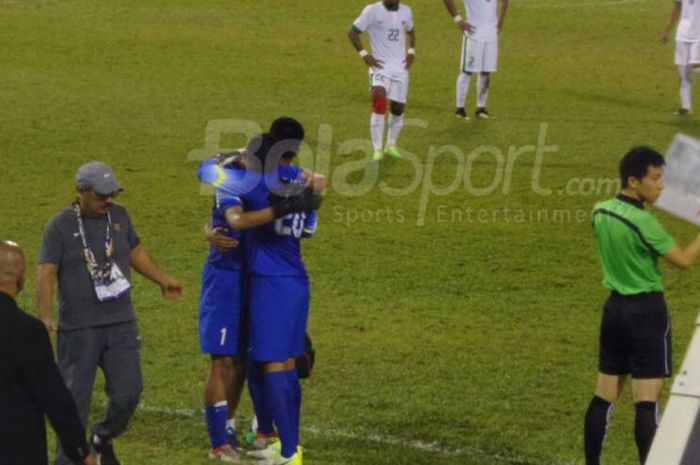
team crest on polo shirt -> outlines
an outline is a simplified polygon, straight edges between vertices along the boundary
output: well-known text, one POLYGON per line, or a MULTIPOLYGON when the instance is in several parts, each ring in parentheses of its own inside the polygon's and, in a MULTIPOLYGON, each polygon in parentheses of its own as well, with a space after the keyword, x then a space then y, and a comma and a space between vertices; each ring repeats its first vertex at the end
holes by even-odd
POLYGON ((120 232, 122 229, 121 223, 117 222, 114 222, 113 225, 114 229, 116 232, 120 232))

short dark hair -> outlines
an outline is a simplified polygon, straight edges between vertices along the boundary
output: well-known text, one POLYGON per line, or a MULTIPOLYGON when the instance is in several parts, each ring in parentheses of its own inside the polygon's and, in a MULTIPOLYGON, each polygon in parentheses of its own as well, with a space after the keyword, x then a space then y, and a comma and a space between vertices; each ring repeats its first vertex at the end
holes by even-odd
POLYGON ((279 141, 284 141, 284 152, 280 155, 284 158, 292 158, 296 155, 300 145, 305 136, 305 132, 301 123, 295 119, 290 117, 278 117, 271 125, 269 132, 273 137, 279 141))
POLYGON ((266 161, 268 154, 277 141, 277 139, 268 133, 263 133, 255 136, 250 140, 246 148, 247 154, 256 158, 259 160, 261 169, 266 166, 266 161))
POLYGON ((644 178, 647 174, 650 166, 657 167, 661 167, 665 165, 664 157, 660 153, 648 146, 635 146, 621 160, 619 169, 622 188, 628 188, 628 178, 633 177, 640 180, 644 178))
POLYGON ((279 140, 292 139, 302 141, 306 135, 303 127, 300 122, 293 118, 289 117, 280 117, 274 120, 270 128, 269 133, 279 140))

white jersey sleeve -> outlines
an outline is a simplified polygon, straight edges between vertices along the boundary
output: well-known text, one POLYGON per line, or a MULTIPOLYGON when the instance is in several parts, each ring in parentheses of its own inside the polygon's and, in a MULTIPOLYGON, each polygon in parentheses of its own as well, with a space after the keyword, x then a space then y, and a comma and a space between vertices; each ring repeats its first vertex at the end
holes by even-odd
POLYGON ((414 24, 412 11, 410 7, 406 6, 405 7, 406 11, 407 11, 406 15, 405 26, 405 31, 408 32, 412 32, 414 29, 414 24))
POLYGON ((362 32, 366 31, 370 27, 373 22, 373 14, 374 10, 373 5, 367 5, 363 10, 356 20, 353 22, 353 26, 358 30, 362 32))

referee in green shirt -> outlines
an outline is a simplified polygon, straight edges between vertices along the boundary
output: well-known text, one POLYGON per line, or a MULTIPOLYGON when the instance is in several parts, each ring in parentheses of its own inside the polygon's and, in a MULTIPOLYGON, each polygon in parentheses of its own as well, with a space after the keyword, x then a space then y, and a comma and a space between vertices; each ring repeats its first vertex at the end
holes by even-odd
POLYGON ((599 372, 594 396, 589 405, 584 421, 584 446, 587 465, 598 465, 612 408, 622 392, 627 376, 631 375, 636 414, 635 421, 635 433, 640 463, 644 464, 658 424, 658 400, 662 390, 664 378, 671 377, 671 325, 663 295, 660 270, 656 262, 661 256, 673 265, 683 268, 690 267, 700 254, 700 234, 685 248, 681 248, 652 214, 645 210, 644 204, 655 202, 663 189, 663 156, 650 147, 634 147, 620 162, 621 193, 612 199, 597 203, 593 211, 593 225, 604 276, 603 284, 612 292, 603 309, 600 333, 599 372))

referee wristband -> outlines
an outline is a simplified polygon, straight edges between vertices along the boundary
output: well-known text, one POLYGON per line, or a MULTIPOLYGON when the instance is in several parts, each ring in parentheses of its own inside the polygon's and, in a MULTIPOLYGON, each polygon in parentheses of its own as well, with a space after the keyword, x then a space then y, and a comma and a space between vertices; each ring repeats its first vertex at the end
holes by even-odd
POLYGON ((358 52, 358 53, 361 58, 363 58, 369 55, 369 53, 364 49, 363 49, 358 52))
POLYGON ((414 57, 416 53, 414 48, 410 48, 407 50, 407 54, 409 55, 413 55, 414 57))
POLYGON ((461 15, 457 15, 453 17, 453 21, 456 23, 463 21, 463 17, 462 19, 461 15))

